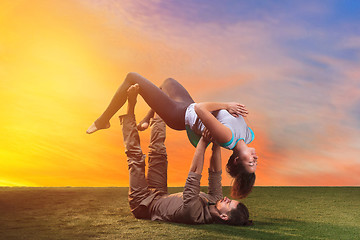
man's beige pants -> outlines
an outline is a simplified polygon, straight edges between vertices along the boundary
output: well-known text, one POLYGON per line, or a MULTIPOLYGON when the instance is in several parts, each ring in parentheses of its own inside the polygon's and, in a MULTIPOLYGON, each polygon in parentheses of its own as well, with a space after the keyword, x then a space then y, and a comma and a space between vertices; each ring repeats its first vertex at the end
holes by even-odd
POLYGON ((120 117, 120 122, 122 125, 123 137, 126 151, 129 173, 129 193, 128 197, 130 208, 136 218, 149 218, 148 207, 155 196, 161 194, 167 194, 167 157, 166 148, 164 143, 166 136, 166 123, 158 116, 153 119, 151 125, 151 133, 148 157, 148 170, 147 177, 145 177, 145 157, 140 146, 140 140, 134 115, 124 115, 120 117))

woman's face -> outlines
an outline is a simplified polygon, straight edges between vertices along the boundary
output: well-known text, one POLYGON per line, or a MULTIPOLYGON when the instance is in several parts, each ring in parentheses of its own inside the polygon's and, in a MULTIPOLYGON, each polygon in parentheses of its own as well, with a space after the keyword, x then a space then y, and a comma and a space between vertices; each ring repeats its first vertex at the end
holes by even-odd
POLYGON ((253 173, 256 171, 258 155, 257 157, 256 153, 255 148, 249 148, 244 152, 242 152, 240 156, 236 158, 235 157, 236 164, 238 164, 242 163, 244 166, 247 172, 252 173, 253 173))

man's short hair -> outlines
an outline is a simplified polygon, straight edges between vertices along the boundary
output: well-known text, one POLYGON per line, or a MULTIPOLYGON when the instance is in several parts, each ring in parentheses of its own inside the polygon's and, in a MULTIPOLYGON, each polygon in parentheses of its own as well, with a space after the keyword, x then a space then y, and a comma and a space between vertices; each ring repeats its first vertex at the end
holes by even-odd
POLYGON ((253 225, 253 224, 252 220, 249 220, 249 212, 247 208, 244 204, 239 202, 239 203, 236 208, 230 211, 229 211, 228 215, 229 217, 225 224, 237 226, 248 226, 253 225))

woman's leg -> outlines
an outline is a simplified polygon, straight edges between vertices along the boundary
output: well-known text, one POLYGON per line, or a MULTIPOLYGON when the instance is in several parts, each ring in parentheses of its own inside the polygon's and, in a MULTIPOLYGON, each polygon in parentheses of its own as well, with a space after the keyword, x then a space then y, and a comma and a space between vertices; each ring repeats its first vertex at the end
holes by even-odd
MULTIPOLYGON (((186 89, 177 81, 171 78, 167 78, 162 84, 159 88, 164 92, 172 99, 178 102, 183 102, 187 106, 194 102, 194 101, 186 89)), ((154 110, 150 109, 146 116, 144 118, 138 125, 138 130, 143 130, 147 129, 149 125, 150 119, 154 117, 154 110)))
MULTIPOLYGON (((127 98, 127 90, 131 85, 138 84, 140 94, 151 108, 164 120, 169 127, 178 130, 185 130, 185 125, 184 118, 186 109, 188 105, 189 99, 184 97, 187 101, 185 102, 172 100, 167 94, 148 80, 137 73, 129 73, 121 85, 116 92, 109 105, 101 116, 88 129, 87 133, 92 133, 100 129, 109 128, 109 121, 114 114, 123 106, 127 98)), ((175 94, 180 91, 174 89, 169 89, 170 92, 175 94)), ((169 86, 172 81, 178 82, 174 80, 169 80, 169 86)), ((181 99, 180 95, 177 99, 181 99)), ((188 96, 192 100, 189 94, 188 96)), ((179 83, 179 85, 183 88, 179 83)))
POLYGON ((172 99, 178 102, 183 102, 189 105, 192 103, 194 103, 194 101, 188 92, 179 82, 172 78, 167 78, 162 84, 160 87, 160 89, 164 92, 172 99))

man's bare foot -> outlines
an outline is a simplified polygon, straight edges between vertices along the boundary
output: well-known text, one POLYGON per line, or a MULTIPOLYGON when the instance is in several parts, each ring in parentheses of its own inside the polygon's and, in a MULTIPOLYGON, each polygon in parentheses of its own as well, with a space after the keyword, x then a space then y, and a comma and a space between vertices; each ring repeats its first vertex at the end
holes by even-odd
POLYGON ((143 120, 138 123, 137 128, 139 131, 143 131, 147 129, 149 126, 150 120, 154 117, 154 113, 155 114, 153 110, 150 110, 147 114, 143 119, 143 120))
POLYGON ((128 89, 127 92, 128 104, 133 105, 135 105, 137 101, 137 96, 139 92, 139 85, 137 84, 133 84, 135 85, 131 85, 128 89))
POLYGON ((132 115, 134 115, 134 111, 137 100, 137 96, 139 92, 139 85, 137 84, 133 84, 135 85, 130 86, 127 91, 128 105, 127 110, 127 114, 132 115))
POLYGON ((140 131, 144 131, 145 130, 149 127, 149 123, 148 121, 144 119, 145 120, 143 120, 137 125, 137 129, 140 131))
POLYGON ((106 129, 110 127, 110 123, 109 122, 104 126, 106 127, 103 127, 97 126, 95 122, 87 129, 86 133, 89 134, 91 134, 97 131, 102 129, 106 129))

